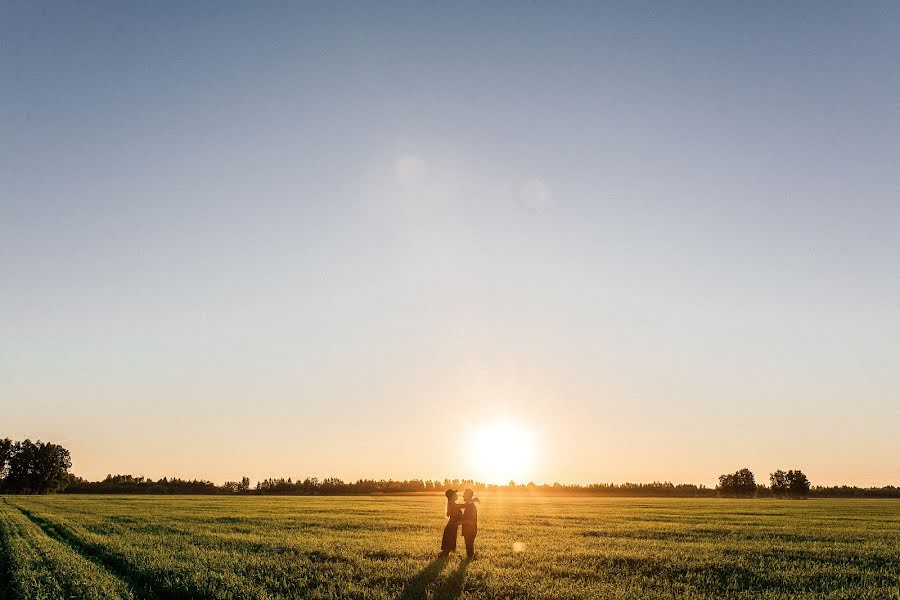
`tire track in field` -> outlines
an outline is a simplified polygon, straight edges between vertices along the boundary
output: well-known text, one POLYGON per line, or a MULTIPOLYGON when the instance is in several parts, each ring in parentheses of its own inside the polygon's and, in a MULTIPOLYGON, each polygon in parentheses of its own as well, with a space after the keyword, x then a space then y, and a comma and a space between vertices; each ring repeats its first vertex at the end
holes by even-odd
MULTIPOLYGON (((10 554, 7 543, 5 531, 0 530, 0 600, 7 600, 12 598, 12 571, 10 563, 10 554)), ((3 498, 4 504, 9 505, 5 498, 3 498)))
MULTIPOLYGON (((6 503, 18 511, 30 521, 40 528, 44 534, 62 544, 107 572, 111 576, 120 580, 141 600, 167 600, 175 595, 161 595, 151 589, 146 581, 142 581, 134 576, 120 557, 76 538, 64 528, 53 523, 17 505, 6 503)), ((3 600, 2 591, 0 591, 0 600, 3 600)))
MULTIPOLYGON (((13 587, 13 579, 12 556, 7 537, 7 533, 4 528, 0 532, 0 600, 11 600, 14 598, 13 587)), ((9 508, 14 508, 4 496, 3 503, 9 508)))

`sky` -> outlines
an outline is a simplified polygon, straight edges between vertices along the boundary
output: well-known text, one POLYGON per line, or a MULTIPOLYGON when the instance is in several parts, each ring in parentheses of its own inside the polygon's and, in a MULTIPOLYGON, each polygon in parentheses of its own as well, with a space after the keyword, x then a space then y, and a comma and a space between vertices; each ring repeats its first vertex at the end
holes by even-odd
POLYGON ((0 2, 0 436, 54 441, 72 450, 74 473, 94 480, 110 473, 230 480, 267 477, 488 478, 569 482, 675 481, 714 484, 719 474, 749 466, 763 482, 774 469, 802 468, 814 484, 900 485, 900 7, 899 3, 552 3, 8 2, 0 2), (491 431, 504 431, 519 464, 484 462, 491 431))

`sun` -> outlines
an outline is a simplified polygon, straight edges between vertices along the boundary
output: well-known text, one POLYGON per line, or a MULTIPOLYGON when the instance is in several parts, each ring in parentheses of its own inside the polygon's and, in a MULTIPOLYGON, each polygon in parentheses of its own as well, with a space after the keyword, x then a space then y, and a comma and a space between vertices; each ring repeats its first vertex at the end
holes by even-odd
POLYGON ((506 483, 512 480, 519 482, 525 481, 532 477, 536 453, 535 437, 526 429, 511 422, 496 422, 475 431, 469 445, 470 457, 475 479, 488 483, 506 483))

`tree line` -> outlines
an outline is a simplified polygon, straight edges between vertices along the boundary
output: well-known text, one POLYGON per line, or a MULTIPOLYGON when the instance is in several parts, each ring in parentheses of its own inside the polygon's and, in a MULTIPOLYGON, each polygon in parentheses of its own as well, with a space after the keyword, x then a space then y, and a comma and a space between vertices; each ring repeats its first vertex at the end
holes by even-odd
POLYGON ((786 472, 779 469, 769 475, 770 486, 756 483, 754 474, 746 467, 730 474, 724 474, 719 477, 719 484, 716 488, 720 496, 731 497, 766 497, 789 498, 809 498, 812 492, 812 487, 806 475, 800 470, 791 469, 786 472))
POLYGON ((775 471, 785 474, 784 479, 776 476, 776 483, 769 486, 757 484, 750 473, 750 484, 745 474, 735 479, 730 475, 715 488, 692 484, 676 484, 669 482, 635 483, 561 484, 510 483, 501 485, 461 479, 421 480, 362 479, 352 482, 345 482, 337 478, 269 478, 252 485, 247 477, 218 486, 210 481, 167 478, 157 480, 129 475, 109 475, 102 481, 92 482, 73 476, 63 492, 98 494, 195 494, 308 496, 394 494, 439 494, 448 488, 457 489, 469 487, 489 493, 532 494, 544 496, 649 497, 694 498, 732 497, 821 498, 900 498, 900 487, 891 486, 864 488, 849 486, 806 487, 808 481, 799 470, 775 471))
POLYGON ((500 493, 529 493, 566 496, 577 495, 634 497, 716 497, 716 489, 694 484, 674 484, 670 482, 578 485, 519 483, 511 482, 501 485, 461 479, 425 480, 360 479, 351 483, 337 478, 269 478, 258 482, 252 487, 248 476, 239 481, 229 481, 220 486, 208 481, 164 478, 155 481, 149 478, 129 475, 108 475, 103 481, 93 482, 73 476, 64 490, 65 493, 116 494, 140 493, 151 494, 180 494, 285 495, 359 495, 382 494, 439 494, 450 488, 457 489, 469 487, 475 489, 500 493))
POLYGON ((862 488, 854 486, 812 486, 800 469, 778 470, 770 474, 768 486, 756 483, 754 474, 747 468, 719 476, 719 484, 714 488, 692 484, 675 484, 671 482, 631 483, 562 484, 508 483, 503 485, 489 484, 472 480, 447 479, 423 480, 360 479, 354 482, 346 482, 337 478, 269 478, 252 485, 248 477, 218 485, 206 480, 190 480, 164 477, 158 480, 132 475, 109 475, 101 481, 89 481, 69 473, 71 458, 68 450, 59 445, 25 440, 19 443, 4 438, 0 442, 0 493, 37 494, 60 492, 78 494, 195 494, 246 495, 305 495, 438 494, 449 488, 457 489, 469 487, 491 493, 503 493, 570 496, 645 497, 680 497, 689 498, 712 497, 847 498, 900 498, 900 488, 893 486, 862 488))
POLYGON ((769 475, 769 486, 756 482, 754 475, 749 469, 745 468, 730 474, 724 474, 719 477, 719 484, 716 488, 717 495, 724 497, 763 497, 786 498, 900 498, 900 487, 890 485, 881 487, 864 487, 842 485, 838 486, 812 486, 806 475, 799 469, 777 470, 769 475))

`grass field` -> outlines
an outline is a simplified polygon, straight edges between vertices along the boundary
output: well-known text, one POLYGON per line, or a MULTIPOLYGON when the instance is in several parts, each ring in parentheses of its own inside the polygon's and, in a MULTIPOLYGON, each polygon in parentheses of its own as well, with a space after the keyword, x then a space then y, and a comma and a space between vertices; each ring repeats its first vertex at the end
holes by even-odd
POLYGON ((476 560, 468 561, 457 555, 445 560, 436 559, 443 521, 443 501, 437 497, 347 498, 259 497, 162 497, 8 496, 0 499, 0 595, 9 598, 438 598, 814 598, 900 598, 900 502, 871 500, 776 501, 772 500, 561 499, 482 498, 476 560))

